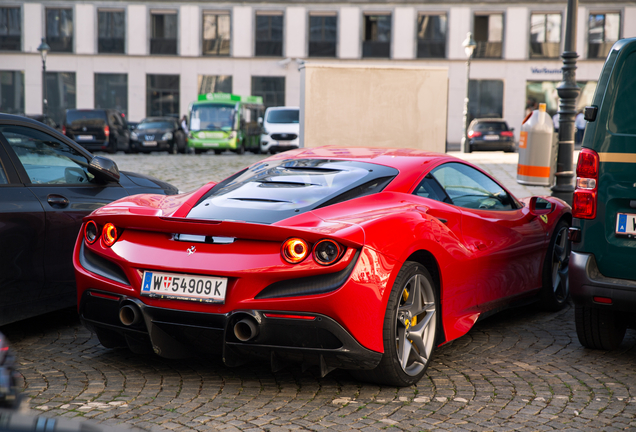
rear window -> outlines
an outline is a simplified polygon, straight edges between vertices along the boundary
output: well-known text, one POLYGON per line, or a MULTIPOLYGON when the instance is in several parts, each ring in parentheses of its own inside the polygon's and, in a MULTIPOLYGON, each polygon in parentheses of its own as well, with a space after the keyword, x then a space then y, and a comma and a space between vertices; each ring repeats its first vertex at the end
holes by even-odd
POLYGON ((506 123, 502 122, 480 122, 473 125, 473 131, 504 131, 508 130, 506 123))
POLYGON ((175 124, 171 122, 141 122, 136 128, 142 130, 147 129, 171 129, 175 128, 175 124))
POLYGON ((299 109, 291 109, 289 110, 272 110, 268 112, 266 121, 270 123, 299 123, 299 109))
POLYGON ((270 224, 308 211, 382 191, 399 172, 394 168, 364 162, 312 159, 295 159, 293 160, 278 160, 258 163, 218 184, 196 204, 190 212, 187 218, 221 220, 236 220, 255 223, 270 224))
POLYGON ((84 111, 83 110, 79 111, 67 111, 66 118, 66 122, 71 125, 76 124, 102 124, 106 123, 106 112, 99 110, 88 110, 84 111))

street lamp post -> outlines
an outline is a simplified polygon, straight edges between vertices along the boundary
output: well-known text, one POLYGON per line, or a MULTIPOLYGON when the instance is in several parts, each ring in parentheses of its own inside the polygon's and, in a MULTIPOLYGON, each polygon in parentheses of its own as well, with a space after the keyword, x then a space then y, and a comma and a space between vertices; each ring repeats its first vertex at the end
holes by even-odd
POLYGON ((467 58, 467 65, 466 92, 466 96, 464 100, 463 121, 463 130, 461 142, 461 153, 469 153, 469 144, 467 138, 467 130, 469 94, 470 72, 470 62, 473 52, 476 47, 476 43, 473 37, 471 32, 468 32, 466 38, 463 42, 462 45, 464 48, 467 58))
POLYGON ((578 56, 576 52, 576 32, 578 0, 568 0, 566 20, 564 51, 561 56, 563 60, 562 74, 564 79, 557 87, 559 98, 559 123, 557 164, 555 176, 557 180, 552 188, 552 196, 560 198, 571 204, 574 189, 573 178, 574 180, 573 160, 576 108, 576 101, 579 95, 580 91, 576 83, 576 60, 578 56))
POLYGON ((43 102, 43 114, 45 117, 48 113, 47 89, 46 80, 46 59, 49 49, 50 51, 50 46, 46 43, 46 39, 42 37, 42 41, 37 50, 41 53, 42 62, 43 74, 42 72, 43 90, 42 94, 43 102))

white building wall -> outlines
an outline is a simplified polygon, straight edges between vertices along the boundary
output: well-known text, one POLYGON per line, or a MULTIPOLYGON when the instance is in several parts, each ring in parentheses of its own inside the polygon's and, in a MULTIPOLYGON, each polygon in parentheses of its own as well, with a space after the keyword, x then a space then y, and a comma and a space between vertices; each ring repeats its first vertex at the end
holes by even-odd
POLYGON ((359 7, 341 7, 339 12, 338 27, 339 38, 338 43, 338 48, 339 58, 344 59, 357 59, 361 57, 361 12, 359 7))
POLYGON ((415 8, 411 7, 397 7, 394 9, 393 28, 393 59, 411 59, 415 58, 416 49, 415 45, 416 41, 416 28, 417 18, 415 8))
POLYGON ((303 58, 307 56, 306 48, 307 44, 307 30, 306 26, 307 20, 306 8, 302 7, 287 7, 286 9, 284 21, 285 29, 284 34, 285 42, 284 40, 285 57, 294 58, 303 58))
POLYGON ((636 37, 636 7, 632 6, 629 6, 624 8, 623 33, 623 37, 628 38, 636 37), (629 23, 629 25, 625 25, 625 23, 629 23))
POLYGON ((253 41, 254 33, 252 8, 248 6, 233 6, 232 21, 232 33, 231 37, 232 53, 233 57, 251 57, 253 52, 253 41))
POLYGON ((529 12, 527 7, 511 7, 506 9, 504 29, 505 27, 504 46, 505 51, 503 57, 508 60, 524 60, 528 58, 529 52, 529 12))
POLYGON ((147 7, 145 5, 133 4, 127 6, 127 26, 126 30, 127 50, 126 52, 130 55, 147 55, 149 46, 147 25, 149 20, 147 7))
POLYGON ((28 31, 23 32, 23 48, 25 52, 37 53, 37 48, 40 44, 44 33, 44 24, 43 19, 44 13, 42 5, 38 3, 25 3, 23 6, 23 10, 24 16, 23 23, 28 23, 28 27, 24 24, 22 28, 25 30, 28 28, 28 31))
POLYGON ((190 57, 195 57, 200 55, 201 51, 201 37, 202 39, 201 23, 202 19, 200 10, 197 5, 181 5, 179 11, 179 27, 180 31, 179 38, 179 52, 181 56, 190 57))
POLYGON ((452 60, 465 60, 466 57, 462 43, 466 38, 466 33, 472 30, 471 19, 472 16, 470 7, 450 7, 448 22, 448 58, 452 60))
MULTIPOLYGON (((579 55, 579 59, 583 59, 587 57, 587 42, 588 20, 588 14, 589 12, 587 8, 583 6, 579 6, 577 13, 577 21, 576 44, 576 51, 579 55)), ((566 30, 566 12, 564 10, 563 21, 564 33, 566 30)), ((562 40, 565 41, 565 35, 562 40)))
POLYGON ((74 23, 78 23, 74 27, 75 53, 80 54, 96 54, 96 39, 97 33, 96 28, 96 14, 95 7, 91 4, 76 4, 74 12, 74 23))

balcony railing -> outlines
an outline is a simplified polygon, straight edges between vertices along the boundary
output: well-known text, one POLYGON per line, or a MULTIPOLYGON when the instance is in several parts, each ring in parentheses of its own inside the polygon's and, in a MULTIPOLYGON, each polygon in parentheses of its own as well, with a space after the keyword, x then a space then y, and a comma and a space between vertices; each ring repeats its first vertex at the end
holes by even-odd
POLYGON ((158 54, 177 55, 177 40, 170 38, 151 38, 150 42, 150 54, 158 54))
POLYGON ((445 53, 446 46, 445 41, 434 41, 418 40, 417 51, 417 58, 444 58, 446 54, 445 53))
POLYGON ((502 58, 502 42, 491 42, 477 41, 477 45, 475 49, 473 54, 473 58, 502 58))
POLYGON ((362 54, 363 58, 390 58, 390 42, 370 41, 363 41, 363 50, 362 54))

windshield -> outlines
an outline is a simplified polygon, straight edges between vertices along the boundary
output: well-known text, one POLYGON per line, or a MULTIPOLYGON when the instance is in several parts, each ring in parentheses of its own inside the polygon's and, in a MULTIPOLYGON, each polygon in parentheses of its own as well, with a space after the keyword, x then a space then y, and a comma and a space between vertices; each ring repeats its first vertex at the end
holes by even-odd
POLYGON ((141 130, 148 129, 173 129, 175 125, 169 122, 141 122, 137 127, 137 129, 141 130))
POLYGON ((202 105, 196 105, 192 107, 190 122, 190 131, 209 130, 223 130, 227 131, 232 129, 235 111, 233 105, 204 104, 202 105))
POLYGON ((290 109, 288 110, 272 110, 268 112, 266 121, 270 123, 299 123, 299 109, 290 109))

